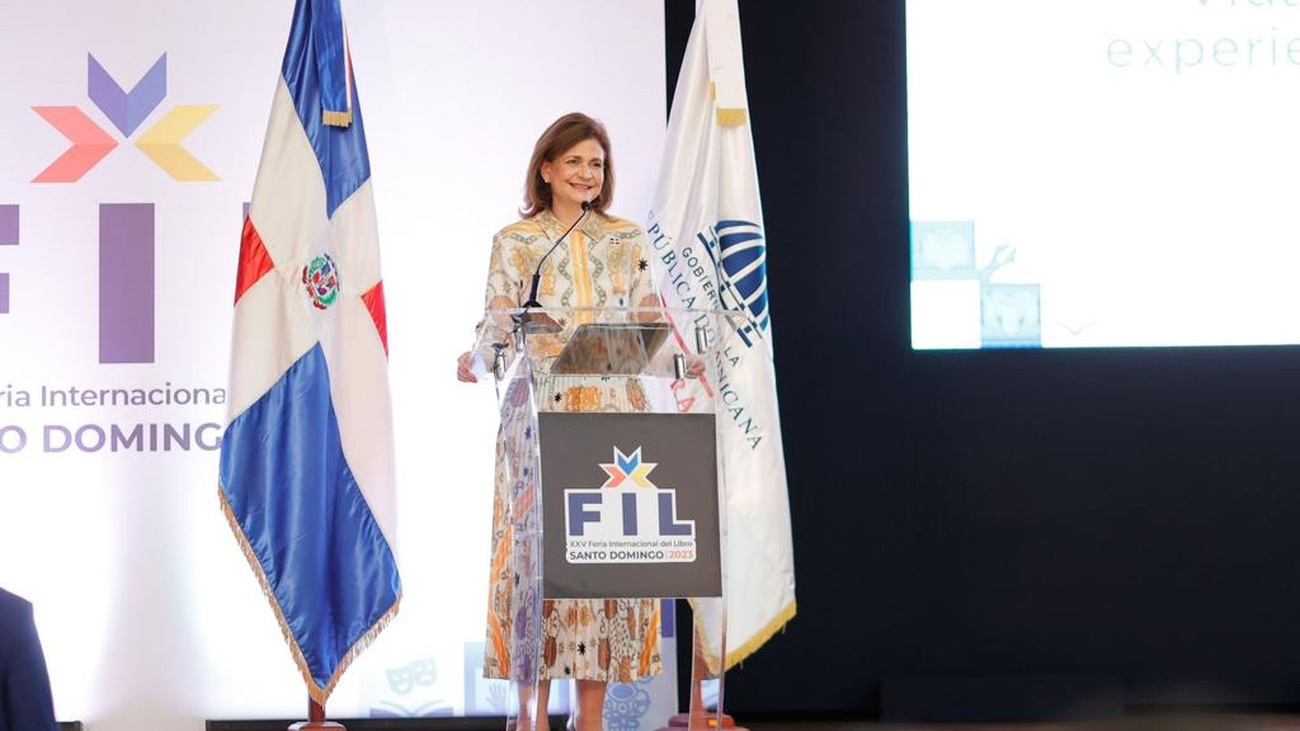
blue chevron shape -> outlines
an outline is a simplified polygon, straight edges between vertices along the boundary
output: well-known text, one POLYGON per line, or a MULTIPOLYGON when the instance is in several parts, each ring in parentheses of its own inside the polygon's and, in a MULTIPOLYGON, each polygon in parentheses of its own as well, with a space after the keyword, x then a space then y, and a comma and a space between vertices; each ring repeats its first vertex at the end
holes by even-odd
POLYGON ((93 55, 88 54, 88 94, 91 99, 125 137, 129 137, 158 106, 166 96, 166 53, 164 53, 128 93, 106 70, 93 55))
POLYGON ((620 469, 626 474, 631 475, 636 469, 640 462, 640 447, 630 455, 625 455, 616 449, 616 460, 620 469))

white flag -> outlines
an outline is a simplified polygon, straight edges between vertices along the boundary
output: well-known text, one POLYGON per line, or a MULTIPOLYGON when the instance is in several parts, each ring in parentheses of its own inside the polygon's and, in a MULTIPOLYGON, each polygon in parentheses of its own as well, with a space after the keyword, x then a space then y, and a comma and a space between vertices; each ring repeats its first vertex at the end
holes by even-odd
POLYGON ((698 384, 713 399, 724 441, 724 476, 727 487, 724 580, 727 613, 696 610, 708 663, 716 670, 725 620, 725 656, 728 669, 756 650, 795 615, 794 572, 787 489, 770 339, 762 216, 745 87, 737 0, 705 0, 699 5, 673 99, 666 145, 649 233, 653 243, 661 293, 668 308, 725 309, 745 314, 733 344, 722 353, 718 382, 698 384))

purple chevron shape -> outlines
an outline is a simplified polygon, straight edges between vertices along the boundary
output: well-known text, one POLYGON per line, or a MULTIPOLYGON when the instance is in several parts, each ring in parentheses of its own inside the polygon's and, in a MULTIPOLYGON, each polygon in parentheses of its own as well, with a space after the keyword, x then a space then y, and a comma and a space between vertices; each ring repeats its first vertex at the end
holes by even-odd
POLYGON ((162 101, 166 94, 166 55, 165 53, 128 93, 111 77, 93 55, 88 54, 88 94, 91 99, 125 137, 129 137, 162 101))

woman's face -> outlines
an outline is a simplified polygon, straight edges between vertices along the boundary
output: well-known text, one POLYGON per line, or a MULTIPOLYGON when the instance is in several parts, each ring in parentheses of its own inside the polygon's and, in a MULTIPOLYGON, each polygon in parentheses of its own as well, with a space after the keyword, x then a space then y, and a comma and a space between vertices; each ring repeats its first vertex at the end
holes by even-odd
POLYGON ((552 161, 544 161, 541 167, 542 176, 552 189, 553 208, 568 209, 579 208, 584 201, 593 201, 603 190, 605 153, 599 142, 589 138, 578 143, 558 156, 552 161))

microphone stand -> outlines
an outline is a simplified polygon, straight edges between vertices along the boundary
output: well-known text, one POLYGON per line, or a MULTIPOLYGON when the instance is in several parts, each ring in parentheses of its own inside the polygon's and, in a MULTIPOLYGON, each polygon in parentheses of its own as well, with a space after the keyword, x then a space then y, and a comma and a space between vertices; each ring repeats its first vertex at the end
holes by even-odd
POLYGON ((557 332, 563 329, 554 319, 544 312, 530 312, 530 310, 543 308, 537 299, 540 281, 542 265, 575 228, 581 224, 589 215, 592 205, 591 201, 583 201, 581 214, 555 242, 539 261, 532 276, 529 297, 522 306, 524 311, 519 315, 517 323, 522 325, 527 334, 557 332))

